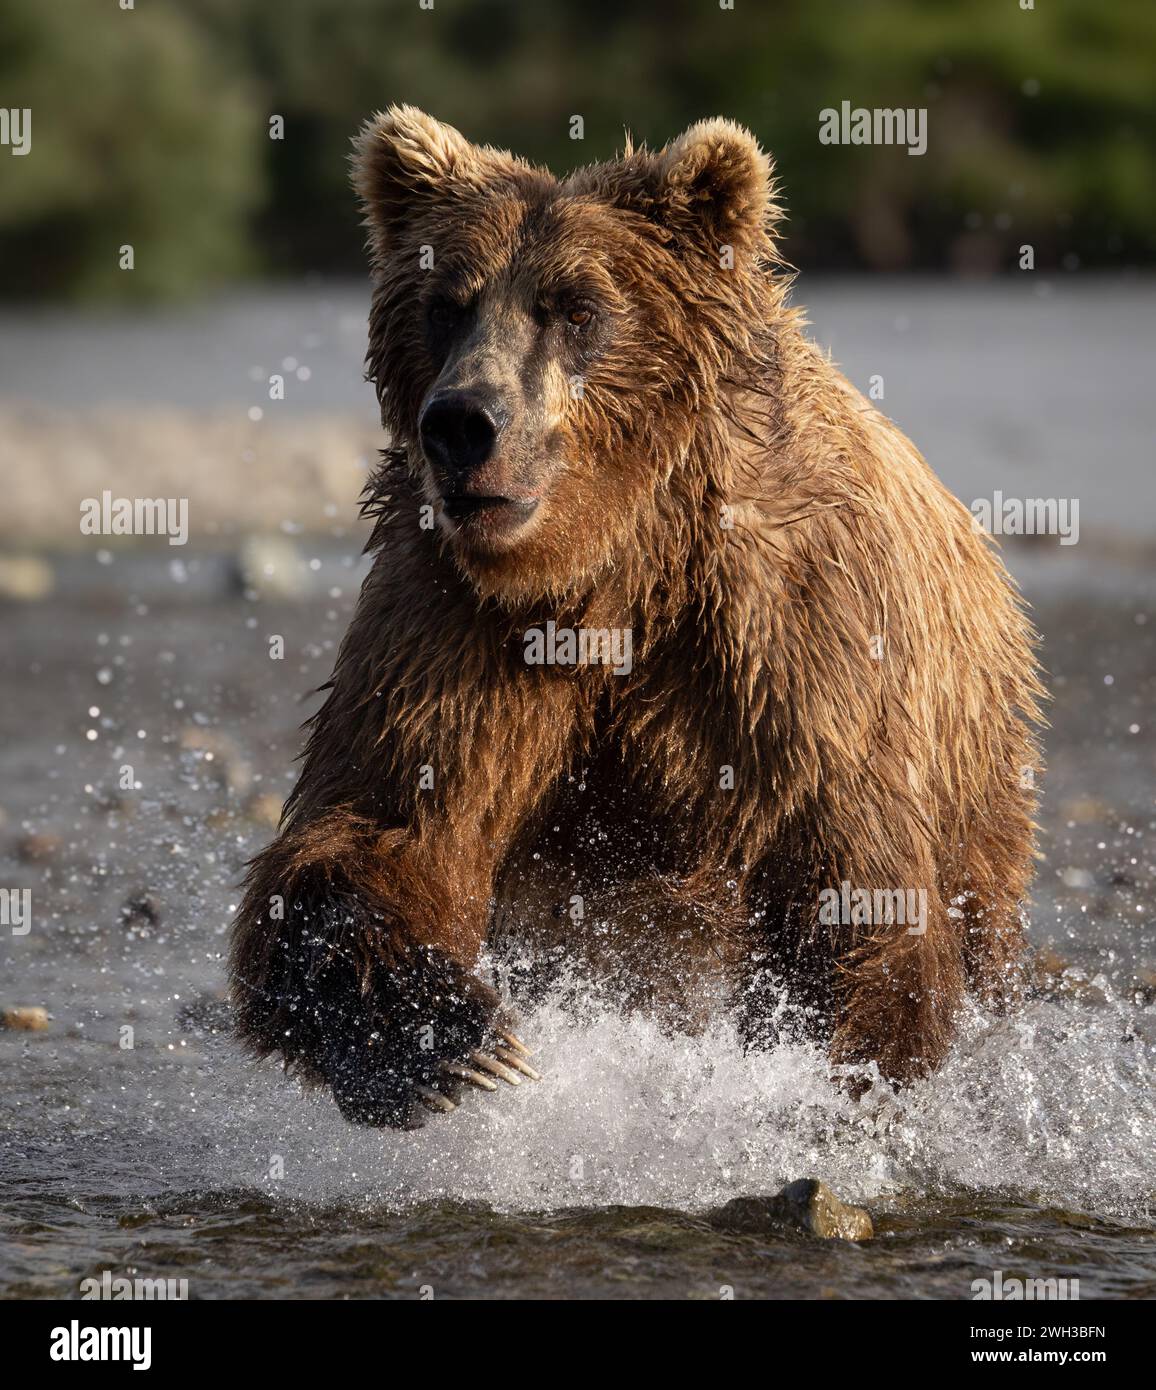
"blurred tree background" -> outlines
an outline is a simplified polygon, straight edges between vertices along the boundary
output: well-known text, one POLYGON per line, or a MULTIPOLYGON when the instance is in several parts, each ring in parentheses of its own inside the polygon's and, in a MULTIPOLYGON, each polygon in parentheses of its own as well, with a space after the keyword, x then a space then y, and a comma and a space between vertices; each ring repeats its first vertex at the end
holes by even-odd
POLYGON ((0 106, 32 109, 32 152, 20 158, 0 149, 0 291, 9 296, 153 296, 191 293, 236 276, 361 272, 361 235, 345 169, 350 137, 369 112, 397 100, 419 104, 476 140, 507 146, 558 171, 615 153, 625 129, 656 146, 704 115, 726 114, 749 125, 775 156, 788 207, 785 253, 805 268, 995 270, 1014 268, 1021 242, 1034 245, 1038 267, 1149 265, 1156 249, 1156 6, 1146 0, 973 0, 734 0, 733 11, 712 0, 432 0, 210 0, 92 0, 0 0, 0 106), (818 112, 845 100, 860 107, 927 107, 928 150, 917 159, 900 147, 822 146, 818 112), (119 247, 135 246, 135 274, 118 270, 119 247), (270 117, 284 117, 284 140, 269 138, 270 117), (568 136, 573 115, 584 117, 585 139, 568 136))

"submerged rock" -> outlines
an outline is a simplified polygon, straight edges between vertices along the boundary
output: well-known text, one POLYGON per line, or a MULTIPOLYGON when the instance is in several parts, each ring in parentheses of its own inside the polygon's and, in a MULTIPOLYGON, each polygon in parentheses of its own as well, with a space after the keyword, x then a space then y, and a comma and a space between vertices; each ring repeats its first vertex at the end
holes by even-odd
POLYGON ((18 1006, 0 1009, 0 1027, 22 1031, 45 1031, 49 1025, 49 1017, 45 1008, 37 1006, 26 1007, 18 1006))
POLYGON ((823 1239, 866 1240, 874 1235, 872 1219, 866 1210, 843 1202, 825 1183, 816 1179, 800 1179, 788 1184, 775 1196, 738 1197, 712 1213, 708 1219, 711 1225, 721 1230, 738 1234, 756 1234, 769 1231, 794 1232, 823 1239))
POLYGON ((24 601, 35 601, 48 597, 54 588, 55 576, 52 566, 39 556, 0 554, 0 598, 24 601))
POLYGON ((161 917, 161 911, 154 897, 149 893, 142 891, 129 897, 120 909, 122 923, 129 926, 134 926, 142 922, 152 926, 159 924, 161 917))
POLYGON ((63 848, 64 842, 60 836, 49 832, 33 831, 22 836, 16 846, 16 855, 22 862, 29 863, 42 862, 56 857, 63 848))

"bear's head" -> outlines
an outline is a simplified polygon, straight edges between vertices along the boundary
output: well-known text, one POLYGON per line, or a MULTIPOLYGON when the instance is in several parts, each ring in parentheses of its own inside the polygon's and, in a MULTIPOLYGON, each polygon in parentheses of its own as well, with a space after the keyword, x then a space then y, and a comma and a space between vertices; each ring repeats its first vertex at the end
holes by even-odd
POLYGON ((770 354, 768 315, 775 217, 770 162, 747 131, 723 119, 700 122, 659 152, 628 147, 621 158, 558 178, 507 153, 472 144, 455 130, 410 107, 395 107, 367 122, 356 142, 353 177, 365 211, 374 286, 367 364, 389 429, 460 569, 481 591, 511 600, 579 590, 624 552, 645 556, 657 527, 684 526, 687 509, 712 506, 712 483, 688 461, 699 436, 721 429, 734 393, 758 381, 770 354))

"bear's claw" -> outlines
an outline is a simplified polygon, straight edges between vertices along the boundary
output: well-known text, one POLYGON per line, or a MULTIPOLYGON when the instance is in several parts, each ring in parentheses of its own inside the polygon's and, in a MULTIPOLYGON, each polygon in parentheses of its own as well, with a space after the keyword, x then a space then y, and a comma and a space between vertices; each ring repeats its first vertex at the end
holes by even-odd
POLYGON ((499 1062, 529 1078, 535 1081, 541 1080, 541 1074, 519 1055, 500 1047, 495 1049, 495 1054, 499 1062))
POLYGON ((488 1092, 498 1091, 499 1087, 493 1078, 497 1078, 512 1086, 519 1086, 524 1078, 536 1081, 541 1081, 541 1074, 524 1059, 530 1051, 512 1034, 504 1032, 498 1034, 502 1041, 494 1044, 492 1055, 476 1050, 471 1051, 464 1062, 441 1061, 438 1065, 441 1081, 438 1085, 418 1085, 414 1087, 414 1094, 418 1102, 428 1110, 442 1114, 452 1112, 458 1105, 463 1083, 488 1092), (443 1082, 446 1089, 438 1089, 443 1082))
POLYGON ((512 1086, 517 1086, 521 1084, 521 1078, 513 1069, 497 1059, 476 1050, 470 1053, 469 1058, 473 1065, 505 1081, 512 1086))
POLYGON ((415 1092, 419 1100, 430 1110, 441 1113, 448 1113, 457 1108, 456 1103, 447 1096, 432 1088, 424 1086, 416 1086, 415 1092))
POLYGON ((503 1029, 499 1029, 496 1034, 500 1041, 498 1046, 503 1046, 508 1050, 515 1052, 526 1059, 533 1055, 531 1050, 527 1048, 518 1036, 511 1031, 503 1029))
POLYGON ((497 1084, 481 1073, 459 1063, 441 1062, 441 1069, 444 1073, 457 1079, 465 1081, 483 1090, 492 1092, 498 1089, 497 1084))

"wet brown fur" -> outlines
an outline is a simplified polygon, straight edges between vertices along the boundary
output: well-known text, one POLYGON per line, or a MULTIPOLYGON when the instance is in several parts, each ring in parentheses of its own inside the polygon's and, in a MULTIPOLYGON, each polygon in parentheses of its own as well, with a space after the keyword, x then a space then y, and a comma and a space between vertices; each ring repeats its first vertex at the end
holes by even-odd
POLYGON ((899 430, 869 404, 805 337, 773 239, 778 212, 769 161, 745 131, 725 121, 704 122, 658 153, 640 149, 559 180, 505 153, 478 147, 412 108, 394 108, 368 124, 358 143, 355 180, 365 206, 375 281, 368 362, 393 444, 368 492, 374 558, 278 838, 255 861, 234 936, 232 971, 242 1036, 260 1053, 278 1052, 305 1077, 329 1083, 353 1119, 400 1123, 406 1086, 426 1063, 400 1036, 432 1021, 439 1055, 461 1054, 491 1026, 499 998, 473 974, 484 945, 521 944, 536 958, 582 962, 617 980, 624 1003, 656 1008, 691 1027, 729 998, 751 1042, 768 1039, 771 989, 785 982, 838 1063, 871 1063, 898 1082, 938 1065, 949 1047, 965 990, 1000 999, 1014 986, 1032 858, 1038 684, 1031 629, 993 548, 899 430), (613 330, 551 436, 559 458, 539 519, 516 546, 471 556, 417 518, 431 497, 416 445, 418 413, 438 369, 423 338, 418 247, 436 245, 443 267, 475 290, 505 273, 595 281, 613 330), (527 666, 523 634, 550 619, 566 627, 631 627, 634 668, 527 666), (819 891, 841 884, 928 890, 928 928, 819 926, 819 891), (720 268, 722 245, 734 247, 734 268, 720 268))

